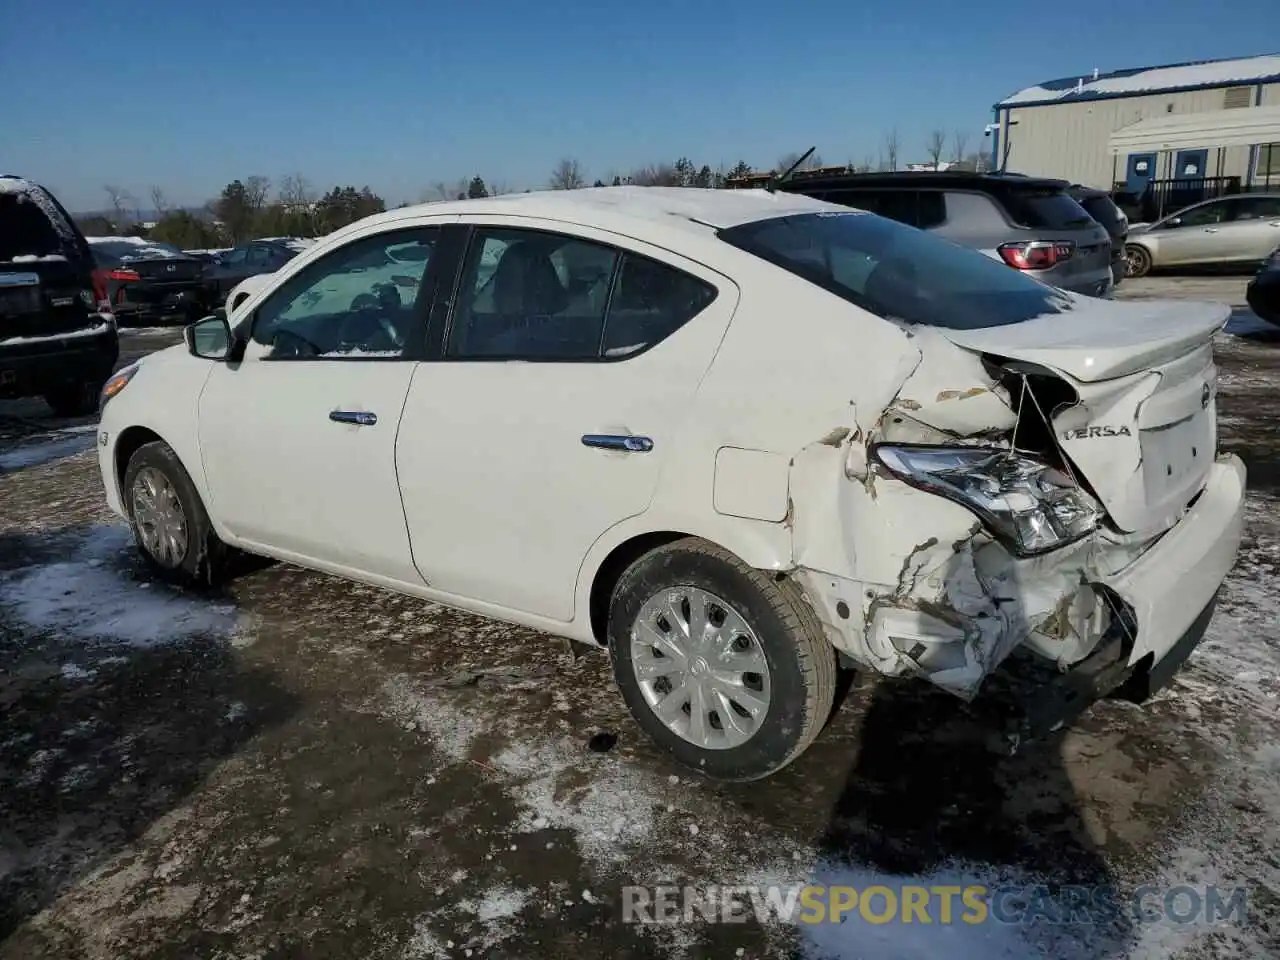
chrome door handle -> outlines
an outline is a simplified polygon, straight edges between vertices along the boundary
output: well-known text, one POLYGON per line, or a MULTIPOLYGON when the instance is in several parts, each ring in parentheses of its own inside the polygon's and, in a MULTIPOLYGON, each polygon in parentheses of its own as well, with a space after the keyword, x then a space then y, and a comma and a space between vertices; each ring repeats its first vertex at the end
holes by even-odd
POLYGON ((371 426, 377 424, 377 417, 375 413, 360 411, 344 411, 337 410, 329 412, 329 417, 331 421, 361 426, 371 426))
POLYGON ((628 452, 648 452, 652 450, 654 445, 652 439, 644 436, 587 434, 581 437, 581 441, 584 446, 595 448, 628 452))

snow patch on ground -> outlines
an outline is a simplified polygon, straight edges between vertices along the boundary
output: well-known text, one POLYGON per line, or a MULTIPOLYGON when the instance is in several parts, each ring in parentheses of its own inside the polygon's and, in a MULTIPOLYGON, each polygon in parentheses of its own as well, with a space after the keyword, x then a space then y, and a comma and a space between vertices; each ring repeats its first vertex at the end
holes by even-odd
MULTIPOLYGON (((89 432, 77 433, 64 432, 71 435, 60 436, 55 439, 24 445, 0 454, 0 473, 36 466, 83 453, 94 447, 94 437, 89 432)), ((96 426, 90 426, 88 430, 96 430, 96 426)))
POLYGON ((443 699, 427 695, 418 690, 409 678, 401 676, 388 681, 383 688, 387 714, 407 730, 419 730, 428 734, 434 744, 455 761, 464 761, 468 759, 473 741, 485 730, 485 723, 481 716, 457 708, 443 699))
POLYGON ((11 614, 34 630, 54 632, 73 639, 113 641, 142 648, 198 636, 230 636, 241 624, 234 605, 213 604, 157 583, 133 580, 127 571, 133 544, 131 532, 124 526, 101 526, 91 530, 64 561, 22 568, 0 578, 0 606, 9 608, 11 614))
POLYGON ((455 904, 423 915, 415 921, 414 933, 403 952, 404 960, 433 960, 458 956, 483 956, 518 932, 515 921, 532 899, 531 891, 493 884, 479 898, 462 900, 455 904), (443 939, 431 929, 443 922, 462 932, 453 935, 467 938, 460 944, 451 939, 443 939))

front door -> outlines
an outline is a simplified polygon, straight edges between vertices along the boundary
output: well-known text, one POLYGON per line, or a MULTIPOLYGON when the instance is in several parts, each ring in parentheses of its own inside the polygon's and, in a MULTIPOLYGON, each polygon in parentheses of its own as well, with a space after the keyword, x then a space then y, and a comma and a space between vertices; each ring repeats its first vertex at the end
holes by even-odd
POLYGON ((474 228, 467 248, 451 318, 433 317, 432 328, 441 327, 437 361, 419 365, 405 406, 396 459, 414 555, 424 580, 443 594, 565 622, 574 616, 574 591, 581 566, 593 544, 612 527, 649 509, 663 466, 678 456, 680 428, 737 303, 737 287, 719 275, 665 251, 584 227, 578 237, 533 228, 529 220, 495 219, 474 228))
POLYGON ((1130 154, 1127 161, 1126 172, 1126 190, 1136 196, 1140 196, 1147 185, 1156 175, 1156 163, 1157 155, 1153 153, 1130 154))
POLYGON ((199 400, 199 433, 202 461, 214 508, 231 533, 268 553, 356 575, 420 584, 413 564, 395 472, 395 443, 400 414, 423 344, 431 254, 440 227, 375 232, 351 241, 293 274, 258 306, 251 320, 250 339, 242 362, 216 366, 199 400))
POLYGON ((1219 199, 1191 207, 1161 224, 1158 239, 1159 251, 1158 262, 1161 267, 1189 264, 1218 262, 1224 259, 1222 237, 1224 224, 1230 213, 1226 200, 1219 199))

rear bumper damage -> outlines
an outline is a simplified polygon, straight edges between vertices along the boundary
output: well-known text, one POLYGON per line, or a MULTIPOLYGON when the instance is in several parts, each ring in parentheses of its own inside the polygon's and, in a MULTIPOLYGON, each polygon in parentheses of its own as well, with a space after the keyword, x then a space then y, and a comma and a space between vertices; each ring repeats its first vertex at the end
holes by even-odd
MULTIPOLYGON (((889 676, 917 676, 969 701, 979 694, 988 678, 1019 646, 1032 653, 1048 670, 1027 697, 1025 714, 1010 720, 1009 741, 1015 743, 1042 734, 1117 688, 1154 690, 1167 682, 1204 633, 1216 594, 1234 562, 1242 533, 1245 468, 1235 455, 1218 459, 1205 486, 1175 526, 1145 543, 1131 543, 1103 531, 1052 553, 1028 559, 1015 558, 989 536, 967 510, 939 497, 896 483, 880 483, 867 510, 912 520, 911 526, 938 532, 902 555, 899 577, 893 584, 857 581, 802 567, 795 573, 837 649, 856 665, 889 676)), ((903 521, 882 530, 886 543, 903 521)))

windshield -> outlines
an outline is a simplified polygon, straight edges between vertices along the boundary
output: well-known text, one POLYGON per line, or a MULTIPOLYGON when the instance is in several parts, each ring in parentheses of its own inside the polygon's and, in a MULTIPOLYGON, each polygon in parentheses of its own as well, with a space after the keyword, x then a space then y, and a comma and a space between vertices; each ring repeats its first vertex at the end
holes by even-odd
POLYGON ((975 329, 1019 323, 1038 316, 1069 311, 1073 306, 1071 296, 976 251, 873 214, 850 210, 781 217, 748 223, 720 231, 723 240, 779 266, 883 318, 907 323, 954 329, 975 329))

